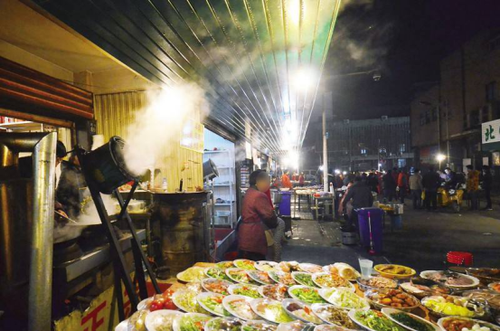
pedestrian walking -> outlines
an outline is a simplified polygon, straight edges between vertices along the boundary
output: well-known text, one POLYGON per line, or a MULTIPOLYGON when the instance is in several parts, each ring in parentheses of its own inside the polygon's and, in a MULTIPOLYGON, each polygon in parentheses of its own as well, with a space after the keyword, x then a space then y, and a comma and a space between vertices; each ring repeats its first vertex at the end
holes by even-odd
POLYGON ((466 166, 467 170, 467 180, 466 189, 469 196, 470 202, 470 210, 478 210, 479 208, 478 196, 480 175, 479 171, 473 169, 472 165, 468 165, 466 166))
POLYGON ((419 209, 423 206, 421 205, 422 199, 421 200, 422 192, 422 177, 419 169, 415 169, 413 173, 411 175, 409 181, 409 183, 411 194, 413 205, 413 209, 419 209))
POLYGON ((396 182, 394 179, 393 175, 391 170, 388 170, 387 174, 386 174, 382 177, 383 189, 384 199, 385 199, 390 202, 391 201, 395 198, 396 182))
POLYGON ((423 176, 422 181, 422 186, 425 193, 424 204, 425 208, 429 211, 433 210, 433 211, 437 210, 437 191, 440 185, 441 180, 439 174, 435 171, 433 167, 430 167, 428 172, 423 176))
POLYGON ((492 177, 491 172, 489 166, 485 165, 484 165, 482 169, 481 180, 481 186, 483 189, 485 193, 485 197, 487 205, 486 204, 485 210, 487 210, 491 211, 492 209, 491 193, 492 183, 492 177))
POLYGON ((409 185, 408 182, 408 176, 405 170, 403 170, 399 173, 398 177, 397 186, 398 186, 399 198, 401 203, 404 204, 404 202, 409 185))

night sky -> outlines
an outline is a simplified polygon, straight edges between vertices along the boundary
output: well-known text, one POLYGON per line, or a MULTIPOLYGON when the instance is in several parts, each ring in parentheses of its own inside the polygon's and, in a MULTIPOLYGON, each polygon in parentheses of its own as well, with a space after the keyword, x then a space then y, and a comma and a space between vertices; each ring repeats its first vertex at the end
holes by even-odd
POLYGON ((489 28, 500 27, 500 0, 352 0, 345 6, 338 19, 327 64, 325 75, 332 75, 381 68, 382 78, 379 82, 374 82, 371 75, 363 75, 334 78, 329 85, 333 93, 335 118, 340 119, 348 118, 353 119, 371 118, 383 115, 408 115, 413 83, 435 81, 439 80, 439 61, 480 30, 489 28))

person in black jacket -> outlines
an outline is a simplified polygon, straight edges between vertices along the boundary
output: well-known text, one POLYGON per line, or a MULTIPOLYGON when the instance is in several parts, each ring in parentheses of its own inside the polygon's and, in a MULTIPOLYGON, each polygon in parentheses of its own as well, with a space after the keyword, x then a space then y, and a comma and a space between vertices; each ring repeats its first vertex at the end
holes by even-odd
POLYGON ((384 199, 385 199, 390 202, 395 198, 396 188, 397 184, 394 178, 391 170, 388 170, 387 174, 385 174, 382 178, 383 189, 384 199))
MULTIPOLYGON (((368 185, 359 176, 354 179, 354 183, 348 190, 343 200, 343 209, 346 210, 346 205, 350 200, 354 210, 364 208, 372 207, 373 201, 373 197, 370 189, 368 185)), ((357 212, 352 212, 348 222, 344 228, 345 229, 352 229, 357 222, 357 212)))
POLYGON ((428 172, 424 175, 422 180, 422 184, 425 194, 424 205, 428 211, 437 209, 437 191, 440 186, 441 180, 439 174, 435 172, 433 167, 430 167, 428 172))
POLYGON ((481 187, 484 189, 486 202, 487 202, 487 207, 486 205, 485 210, 487 210, 491 211, 492 209, 491 193, 492 183, 492 177, 491 172, 489 166, 485 165, 484 165, 482 169, 481 178, 480 177, 481 187))

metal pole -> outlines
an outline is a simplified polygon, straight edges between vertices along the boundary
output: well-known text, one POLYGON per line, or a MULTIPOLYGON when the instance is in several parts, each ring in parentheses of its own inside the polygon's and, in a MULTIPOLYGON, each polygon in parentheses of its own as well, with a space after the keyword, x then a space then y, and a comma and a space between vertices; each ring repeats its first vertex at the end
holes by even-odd
POLYGON ((57 133, 53 132, 44 136, 35 146, 33 157, 34 198, 33 205, 32 248, 30 262, 30 282, 28 316, 28 330, 32 331, 39 330, 50 330, 52 324, 51 317, 52 295, 52 272, 53 250, 54 208, 55 184, 55 160, 57 137, 57 133))
POLYGON ((323 145, 323 174, 324 188, 324 192, 328 192, 329 190, 328 175, 328 158, 327 143, 326 122, 325 96, 325 94, 322 94, 322 123, 323 145))

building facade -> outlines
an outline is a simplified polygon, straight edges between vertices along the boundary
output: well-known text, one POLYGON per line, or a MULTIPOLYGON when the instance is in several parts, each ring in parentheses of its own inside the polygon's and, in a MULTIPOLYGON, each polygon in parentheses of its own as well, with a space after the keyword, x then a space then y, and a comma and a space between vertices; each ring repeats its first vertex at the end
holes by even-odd
POLYGON ((478 168, 484 164, 490 164, 491 160, 490 152, 483 151, 481 144, 481 123, 500 118, 500 30, 488 30, 478 34, 440 62, 440 81, 415 95, 411 105, 412 146, 416 155, 416 160, 419 165, 424 166, 438 163, 436 156, 440 154, 446 155, 446 161, 442 162, 458 171, 462 171, 464 166, 471 164, 478 168))
MULTIPOLYGON (((404 168, 412 165, 414 156, 411 150, 410 117, 390 117, 384 116, 377 119, 334 121, 327 123, 328 141, 328 158, 329 170, 338 169, 344 171, 364 171, 372 169, 389 169, 395 167, 404 168)), ((322 151, 321 138, 321 132, 316 143, 316 151, 322 151)))

